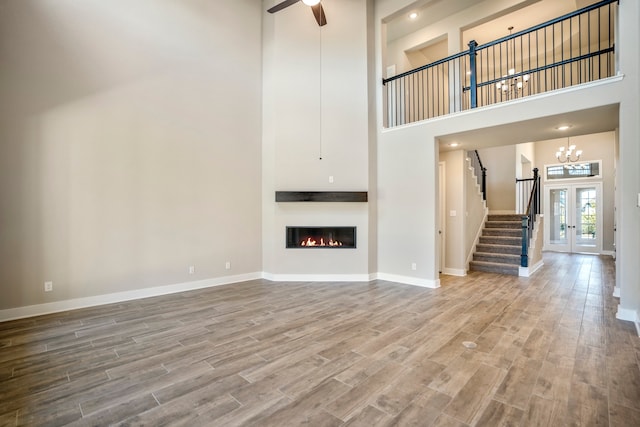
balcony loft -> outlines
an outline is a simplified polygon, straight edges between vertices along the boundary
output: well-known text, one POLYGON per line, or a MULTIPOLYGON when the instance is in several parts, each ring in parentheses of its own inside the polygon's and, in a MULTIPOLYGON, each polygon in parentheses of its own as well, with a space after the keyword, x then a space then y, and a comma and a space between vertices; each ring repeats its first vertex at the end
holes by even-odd
POLYGON ((388 128, 442 116, 457 112, 526 97, 590 82, 613 76, 616 72, 615 45, 615 24, 618 0, 605 0, 576 11, 485 44, 479 45, 472 39, 468 50, 383 80, 385 118, 384 125, 388 128))

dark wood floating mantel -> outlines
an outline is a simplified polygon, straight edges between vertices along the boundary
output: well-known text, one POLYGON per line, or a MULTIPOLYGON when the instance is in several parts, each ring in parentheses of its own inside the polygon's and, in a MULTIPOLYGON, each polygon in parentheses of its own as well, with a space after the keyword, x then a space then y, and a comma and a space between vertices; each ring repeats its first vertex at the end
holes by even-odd
POLYGON ((361 192, 341 191, 275 191, 275 201, 278 202, 368 202, 368 193, 365 191, 361 192))

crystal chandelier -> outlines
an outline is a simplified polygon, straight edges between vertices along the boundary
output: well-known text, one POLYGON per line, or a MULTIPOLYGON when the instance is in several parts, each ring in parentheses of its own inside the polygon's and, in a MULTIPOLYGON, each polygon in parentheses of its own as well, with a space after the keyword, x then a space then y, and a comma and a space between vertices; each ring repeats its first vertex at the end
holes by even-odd
POLYGON ((561 163, 570 163, 579 161, 582 154, 582 150, 576 150, 576 144, 569 144, 569 138, 567 138, 567 146, 561 146, 557 152, 556 151, 556 156, 557 160, 561 163))

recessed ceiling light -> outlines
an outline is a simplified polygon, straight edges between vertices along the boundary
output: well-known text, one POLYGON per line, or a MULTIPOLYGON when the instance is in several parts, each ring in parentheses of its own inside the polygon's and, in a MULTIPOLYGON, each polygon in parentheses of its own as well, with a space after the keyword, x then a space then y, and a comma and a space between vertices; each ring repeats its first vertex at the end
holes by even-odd
POLYGON ((455 147, 459 146, 459 143, 455 142, 452 142, 447 145, 450 147, 455 147))
POLYGON ((562 131, 567 130, 572 126, 568 125, 560 125, 562 126, 559 126, 555 129, 562 131))
POLYGON ((416 12, 411 12, 408 16, 410 19, 414 20, 418 17, 418 13, 416 12))
POLYGON ((321 2, 319 1, 321 0, 302 0, 304 4, 308 5, 309 6, 314 6, 321 2))

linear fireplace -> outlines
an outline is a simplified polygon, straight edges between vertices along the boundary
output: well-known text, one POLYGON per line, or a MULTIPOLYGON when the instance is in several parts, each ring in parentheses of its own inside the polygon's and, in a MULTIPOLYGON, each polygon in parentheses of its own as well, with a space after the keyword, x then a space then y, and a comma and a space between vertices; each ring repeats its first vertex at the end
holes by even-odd
POLYGON ((356 248, 356 227, 332 226, 302 227, 286 226, 286 248, 334 248, 351 249, 356 248))

